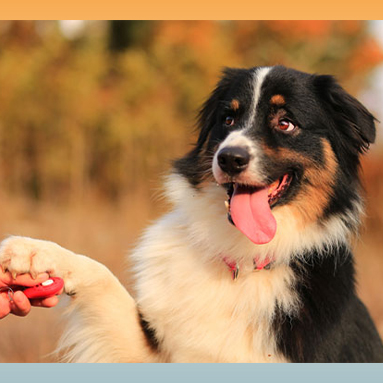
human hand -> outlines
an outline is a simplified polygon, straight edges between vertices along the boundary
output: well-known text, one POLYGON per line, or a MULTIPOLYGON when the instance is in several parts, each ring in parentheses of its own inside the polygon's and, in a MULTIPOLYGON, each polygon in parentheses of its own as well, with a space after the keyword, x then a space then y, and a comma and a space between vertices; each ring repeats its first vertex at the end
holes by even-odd
MULTIPOLYGON (((18 275, 15 279, 9 272, 4 272, 0 266, 0 320, 10 313, 19 316, 25 316, 31 311, 31 306, 44 307, 54 307, 58 302, 58 297, 54 296, 47 298, 35 299, 29 300, 22 291, 15 291, 11 300, 8 292, 8 287, 13 286, 11 287, 20 286, 31 287, 41 283, 49 279, 48 273, 39 274, 34 280, 29 274, 18 275)), ((58 292, 61 294, 62 291, 58 292)))

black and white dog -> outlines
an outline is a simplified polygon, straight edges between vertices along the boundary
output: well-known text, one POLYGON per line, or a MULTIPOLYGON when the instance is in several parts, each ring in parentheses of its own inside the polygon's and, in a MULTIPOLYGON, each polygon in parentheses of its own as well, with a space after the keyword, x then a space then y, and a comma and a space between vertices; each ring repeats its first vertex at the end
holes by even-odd
POLYGON ((167 180, 165 193, 173 205, 172 210, 148 228, 132 256, 135 262, 136 282, 135 301, 104 266, 86 257, 79 256, 52 243, 20 237, 12 237, 3 242, 0 252, 0 265, 14 273, 47 271, 64 278, 66 292, 74 297, 72 320, 60 346, 67 360, 81 361, 254 362, 383 362, 383 345, 366 309, 356 295, 354 263, 349 238, 357 231, 362 210, 361 187, 358 172, 360 156, 375 139, 374 117, 355 99, 344 91, 331 76, 307 74, 280 66, 245 69, 227 69, 200 113, 198 142, 192 151, 174 163, 174 170, 167 180))

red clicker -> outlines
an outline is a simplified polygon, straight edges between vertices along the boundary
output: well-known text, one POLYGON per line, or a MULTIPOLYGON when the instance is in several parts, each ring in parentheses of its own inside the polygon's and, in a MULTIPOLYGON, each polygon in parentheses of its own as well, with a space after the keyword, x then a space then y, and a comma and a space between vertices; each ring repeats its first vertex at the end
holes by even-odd
POLYGON ((56 295, 64 286, 64 282, 62 278, 56 277, 50 277, 49 279, 37 285, 32 287, 26 288, 23 292, 29 299, 46 298, 56 295))

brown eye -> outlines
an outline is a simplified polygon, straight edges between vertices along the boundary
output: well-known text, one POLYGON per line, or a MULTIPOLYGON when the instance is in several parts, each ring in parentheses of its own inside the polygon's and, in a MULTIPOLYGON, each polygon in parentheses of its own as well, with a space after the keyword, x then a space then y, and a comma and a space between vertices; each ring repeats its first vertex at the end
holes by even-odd
POLYGON ((289 132, 293 131, 296 127, 292 122, 286 119, 281 119, 278 123, 278 128, 283 131, 285 132, 289 132))
POLYGON ((235 121, 234 117, 230 116, 227 116, 225 119, 225 125, 228 126, 233 126, 235 122, 235 121))

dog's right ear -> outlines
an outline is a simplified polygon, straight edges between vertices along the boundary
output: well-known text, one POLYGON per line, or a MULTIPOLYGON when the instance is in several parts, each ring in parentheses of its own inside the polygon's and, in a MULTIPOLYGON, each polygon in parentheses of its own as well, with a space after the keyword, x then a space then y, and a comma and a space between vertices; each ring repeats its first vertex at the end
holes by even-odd
POLYGON ((323 75, 315 76, 314 83, 318 93, 325 104, 334 121, 337 132, 343 136, 338 142, 345 142, 344 147, 354 155, 357 156, 368 149, 370 144, 374 142, 376 133, 375 123, 376 119, 360 102, 344 90, 336 81, 333 76, 323 75))

